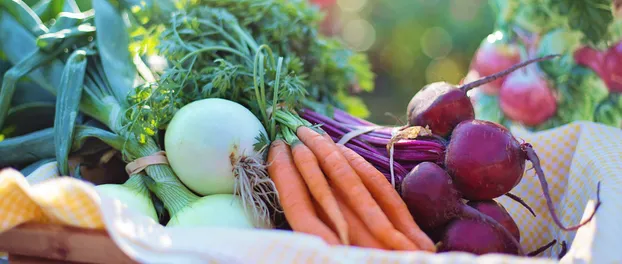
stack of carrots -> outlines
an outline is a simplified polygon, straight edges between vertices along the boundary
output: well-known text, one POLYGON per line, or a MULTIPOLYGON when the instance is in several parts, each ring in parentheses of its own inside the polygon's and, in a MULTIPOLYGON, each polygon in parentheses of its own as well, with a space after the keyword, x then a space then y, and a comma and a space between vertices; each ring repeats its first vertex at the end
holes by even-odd
POLYGON ((280 124, 280 133, 278 138, 272 142, 268 154, 268 173, 276 185, 282 209, 289 224, 294 231, 319 236, 330 245, 346 245, 389 250, 403 250, 412 251, 419 250, 435 252, 435 246, 429 237, 419 228, 402 199, 383 174, 358 154, 345 146, 335 143, 327 134, 291 113, 279 110, 275 115, 280 124))

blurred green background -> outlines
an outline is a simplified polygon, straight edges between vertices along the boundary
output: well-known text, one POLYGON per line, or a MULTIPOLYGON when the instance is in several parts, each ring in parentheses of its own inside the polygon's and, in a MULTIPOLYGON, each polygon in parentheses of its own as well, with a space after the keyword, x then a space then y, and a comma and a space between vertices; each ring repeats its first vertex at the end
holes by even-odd
MULTIPOLYGON (((466 74, 472 56, 482 40, 493 31, 495 16, 488 0, 309 0, 320 5, 327 15, 323 29, 324 33, 333 35, 341 39, 355 50, 367 53, 371 61, 376 77, 376 87, 373 93, 360 93, 371 113, 366 119, 375 122, 388 125, 401 125, 405 123, 406 107, 411 97, 426 84, 441 80, 457 84, 466 74)), ((77 1, 82 9, 88 9, 91 1, 77 1)), ((28 4, 35 3, 39 0, 23 0, 28 4)))
POLYGON ((327 13, 324 31, 339 37, 356 50, 368 53, 376 75, 376 88, 374 92, 361 95, 366 102, 371 113, 367 120, 389 125, 405 124, 406 107, 411 97, 427 83, 443 80, 452 83, 458 83, 466 74, 472 56, 482 40, 493 31, 495 17, 492 9, 487 0, 337 0, 333 1, 315 0, 328 5, 325 9, 327 13))

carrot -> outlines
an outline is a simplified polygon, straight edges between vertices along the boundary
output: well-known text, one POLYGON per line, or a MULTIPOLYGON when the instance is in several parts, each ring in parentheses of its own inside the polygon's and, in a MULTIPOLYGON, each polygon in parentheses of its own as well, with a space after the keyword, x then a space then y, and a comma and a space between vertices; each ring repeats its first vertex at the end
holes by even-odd
POLYGON ((291 148, 294 161, 307 186, 310 191, 312 196, 319 204, 323 211, 327 213, 328 217, 333 225, 343 244, 347 245, 349 244, 348 235, 348 225, 341 211, 325 177, 319 166, 317 159, 311 150, 299 141, 298 140, 290 146, 291 148))
MULTIPOLYGON (((350 210, 340 196, 337 199, 341 211, 342 211, 347 223, 349 238, 351 245, 360 247, 381 249, 388 250, 390 249, 385 246, 374 237, 369 230, 361 220, 357 217, 355 213, 350 210)), ((315 200, 314 205, 320 219, 328 224, 331 229, 335 230, 335 225, 330 224, 330 220, 328 216, 315 200)))
POLYGON ((344 215, 349 225, 350 237, 351 240, 354 245, 362 247, 372 248, 389 250, 389 248, 380 242, 377 238, 372 235, 370 231, 356 214, 351 210, 342 197, 339 192, 336 192, 336 196, 338 204, 344 215))
POLYGON ((316 212, 320 220, 324 222, 330 229, 336 232, 336 228, 334 224, 330 219, 327 214, 324 210, 315 199, 312 199, 312 202, 316 212))
POLYGON ((320 161, 320 165, 322 169, 327 175, 330 180, 335 183, 336 188, 343 192, 347 202, 370 230, 372 234, 385 244, 396 250, 418 250, 419 248, 403 234, 397 230, 395 228, 368 191, 357 174, 334 143, 308 127, 302 126, 296 130, 299 139, 308 147, 320 161))
POLYGON ((416 223, 409 211, 405 203, 397 192, 387 180, 383 174, 356 152, 342 145, 337 144, 343 155, 361 178, 363 183, 369 191, 390 220, 398 230, 404 233, 407 237, 413 241, 422 249, 432 252, 436 251, 434 244, 430 238, 424 233, 416 223))
POLYGON ((339 245, 340 241, 336 234, 320 220, 316 213, 308 190, 294 163, 291 151, 288 145, 282 140, 278 139, 272 143, 268 154, 268 172, 271 178, 274 182, 279 195, 279 199, 287 220, 294 231, 315 235, 320 237, 327 243, 331 245, 339 245))

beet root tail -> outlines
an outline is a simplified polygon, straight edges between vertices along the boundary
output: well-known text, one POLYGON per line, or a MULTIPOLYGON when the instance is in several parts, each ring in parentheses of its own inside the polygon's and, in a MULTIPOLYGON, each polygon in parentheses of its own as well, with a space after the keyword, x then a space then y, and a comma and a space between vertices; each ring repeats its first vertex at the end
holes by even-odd
POLYGON ((568 250, 566 241, 562 241, 561 245, 561 249, 558 255, 558 259, 559 259, 563 258, 566 254, 568 250))
POLYGON ((536 217, 536 215, 534 211, 523 199, 516 195, 511 193, 506 193, 505 196, 517 202, 523 206, 535 217, 536 217))
POLYGON ((555 206, 552 201, 547 182, 540 164, 540 161, 535 151, 532 146, 528 143, 523 143, 521 146, 527 157, 531 162, 539 180, 544 194, 548 209, 554 222, 561 230, 568 231, 572 231, 576 230, 590 222, 595 215, 598 209, 602 203, 600 197, 600 180, 597 184, 597 201, 594 210, 588 218, 584 221, 574 226, 567 227, 563 225, 556 212, 555 206))
POLYGON ((459 87, 465 93, 472 89, 496 80, 505 76, 515 71, 528 65, 533 63, 551 59, 560 56, 562 56, 558 54, 554 54, 541 57, 528 60, 517 64, 503 71, 490 75, 469 83, 463 85, 459 87))
POLYGON ((542 253, 552 247, 552 246, 558 241, 554 239, 554 240, 543 246, 527 254, 527 256, 532 257, 536 256, 542 253))

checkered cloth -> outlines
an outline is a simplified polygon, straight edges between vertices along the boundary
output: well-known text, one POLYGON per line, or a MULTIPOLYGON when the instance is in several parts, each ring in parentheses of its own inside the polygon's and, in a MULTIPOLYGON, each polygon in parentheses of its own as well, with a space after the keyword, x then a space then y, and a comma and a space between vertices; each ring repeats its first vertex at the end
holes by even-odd
MULTIPOLYGON (((478 257, 470 254, 454 252, 439 254, 416 252, 393 252, 346 247, 330 247, 317 238, 307 235, 284 231, 268 230, 242 230, 218 228, 165 228, 148 218, 127 209, 117 200, 97 193, 91 184, 71 178, 57 176, 56 162, 50 162, 25 178, 18 171, 6 170, 0 174, 0 233, 26 221, 64 224, 86 228, 105 228, 120 248, 130 256, 143 263, 391 263, 558 263, 554 258, 560 250, 559 244, 544 253, 541 258, 523 258, 494 254, 478 257)), ((552 222, 538 181, 533 170, 527 170, 521 182, 512 192, 521 197, 535 210, 537 217, 533 217, 524 207, 504 197, 496 199, 505 206, 517 223, 521 231, 521 241, 526 251, 531 251, 555 239, 567 242, 571 249, 560 262, 565 263, 621 263, 622 226, 619 222, 622 218, 622 130, 588 122, 576 122, 565 126, 532 134, 525 131, 513 130, 516 137, 531 143, 539 154, 558 213, 565 225, 575 225, 593 211, 597 181, 602 181, 601 196, 603 203, 598 213, 591 223, 575 232, 561 232, 552 222)))

